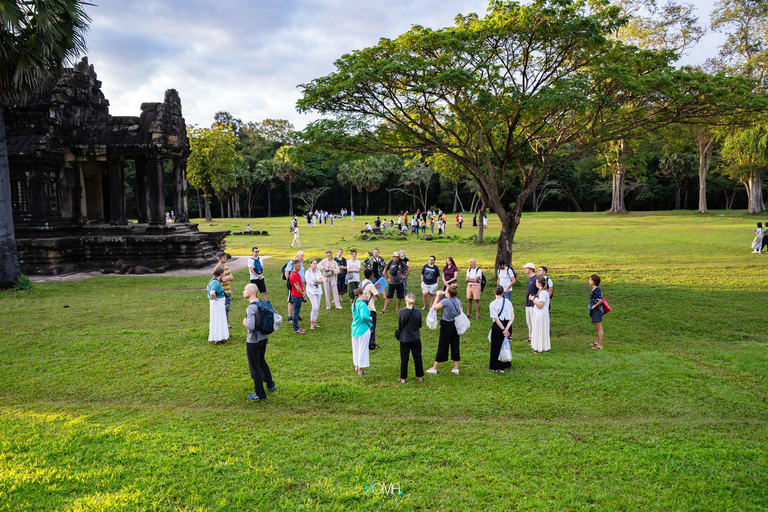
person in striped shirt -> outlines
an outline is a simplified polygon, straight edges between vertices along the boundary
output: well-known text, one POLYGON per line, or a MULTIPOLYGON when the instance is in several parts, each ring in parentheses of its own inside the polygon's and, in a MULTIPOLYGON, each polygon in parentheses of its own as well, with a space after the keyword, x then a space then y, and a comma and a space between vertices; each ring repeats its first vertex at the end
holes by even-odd
MULTIPOLYGON (((230 270, 226 264, 228 256, 225 252, 217 252, 218 264, 225 270, 221 279, 221 284, 224 290, 225 296, 225 304, 227 319, 228 322, 231 300, 231 286, 230 284, 233 279, 233 275, 231 274, 230 270)), ((230 324, 229 329, 232 328, 230 324)))

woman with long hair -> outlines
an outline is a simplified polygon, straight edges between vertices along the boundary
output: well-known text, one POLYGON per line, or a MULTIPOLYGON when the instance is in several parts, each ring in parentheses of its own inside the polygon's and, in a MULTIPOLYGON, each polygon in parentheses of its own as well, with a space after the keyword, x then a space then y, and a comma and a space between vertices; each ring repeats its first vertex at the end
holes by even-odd
POLYGON ((511 368, 511 362, 505 362, 499 361, 499 355, 503 342, 505 338, 510 339, 514 317, 514 311, 511 301, 504 296, 505 290, 501 285, 497 285, 494 290, 496 298, 490 305, 490 316, 492 320, 490 342, 491 340, 489 369, 493 372, 498 373, 504 373, 506 369, 511 368))
POLYGON ((589 315, 593 324, 596 328, 597 334, 597 341, 591 344, 592 350, 598 350, 603 348, 604 333, 602 325, 602 319, 604 312, 602 292, 599 286, 601 282, 601 278, 596 274, 592 274, 589 279, 589 283, 592 288, 589 298, 589 315))
POLYGON ((209 282, 207 288, 209 303, 209 310, 210 314, 209 323, 209 341, 212 341, 216 344, 220 344, 229 338, 229 332, 226 314, 225 293, 221 281, 224 274, 224 269, 220 266, 216 266, 213 272, 213 276, 209 282))
POLYGON ((356 300, 352 306, 353 318, 351 328, 353 360, 355 370, 360 376, 369 373, 363 369, 369 367, 369 344, 371 333, 371 313, 368 306, 369 292, 365 288, 361 287, 356 290, 355 294, 356 300))
POLYGON ((305 279, 307 286, 306 291, 307 297, 310 301, 312 307, 310 316, 311 324, 310 329, 313 330, 320 327, 317 321, 319 314, 320 303, 323 291, 322 286, 324 282, 324 276, 322 271, 318 269, 318 260, 314 258, 310 260, 310 268, 305 271, 305 279))
POLYGON ((450 255, 446 259, 446 264, 443 269, 443 274, 442 278, 444 283, 442 290, 446 291, 449 286, 457 282, 458 274, 459 270, 454 260, 450 255))
POLYGON ((757 222, 757 228, 752 231, 756 234, 752 244, 753 251, 751 252, 754 254, 760 254, 762 247, 762 243, 764 232, 763 226, 761 222, 757 222))
POLYGON ((540 276, 536 278, 535 283, 538 291, 535 296, 531 295, 529 298, 534 303, 533 312, 533 324, 531 340, 531 345, 533 353, 539 353, 549 351, 551 347, 550 342, 549 294, 548 291, 548 284, 546 278, 540 276))

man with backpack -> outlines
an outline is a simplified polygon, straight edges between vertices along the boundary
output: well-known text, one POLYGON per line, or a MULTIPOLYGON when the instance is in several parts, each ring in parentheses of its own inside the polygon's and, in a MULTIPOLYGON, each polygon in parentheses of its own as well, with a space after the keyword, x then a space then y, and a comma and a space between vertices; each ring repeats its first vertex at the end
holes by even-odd
POLYGON ((259 255, 259 251, 258 247, 252 247, 252 257, 247 260, 248 268, 250 276, 250 283, 256 285, 262 296, 262 300, 268 300, 266 287, 263 274, 263 261, 259 255))
POLYGON ((266 400, 266 395, 263 384, 267 382, 267 389, 271 392, 275 392, 275 386, 270 369, 265 359, 265 352, 269 334, 274 331, 274 310, 269 302, 258 300, 258 287, 250 282, 243 291, 243 297, 247 299, 249 303, 243 323, 247 330, 246 350, 249 367, 255 388, 255 393, 246 395, 249 400, 266 400))

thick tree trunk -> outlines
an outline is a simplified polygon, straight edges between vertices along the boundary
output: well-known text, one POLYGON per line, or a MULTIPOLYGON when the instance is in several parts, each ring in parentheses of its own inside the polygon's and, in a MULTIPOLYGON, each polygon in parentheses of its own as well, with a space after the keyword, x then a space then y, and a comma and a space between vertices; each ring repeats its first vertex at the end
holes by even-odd
POLYGON ((221 199, 221 197, 219 197, 220 211, 220 218, 225 218, 224 211, 224 203, 221 199))
POLYGON ((760 213, 765 211, 765 206, 762 193, 762 187, 761 170, 758 170, 751 172, 745 184, 748 196, 748 213, 760 213))
POLYGON ((233 214, 232 201, 232 195, 228 193, 227 194, 227 216, 228 218, 232 218, 233 214))
POLYGON ((13 221, 12 194, 10 179, 10 173, 4 122, 4 107, 0 103, 0 289, 10 288, 16 285, 21 274, 15 239, 15 234, 13 221))
POLYGON ((626 174, 626 164, 624 160, 627 150, 627 141, 622 139, 619 143, 618 152, 617 168, 612 177, 613 181, 612 186, 612 203, 609 211, 613 213, 627 213, 624 200, 624 193, 626 174))
POLYGON ((697 135, 697 145, 699 152, 699 202, 698 213, 707 213, 706 180, 711 163, 716 135, 700 132, 697 135))
POLYGON ((207 187, 205 187, 203 192, 203 196, 205 205, 205 219, 210 222, 212 219, 210 204, 210 195, 208 192, 207 187))
POLYGON ((293 200, 292 191, 292 182, 289 178, 288 183, 288 187, 289 209, 289 216, 292 217, 294 216, 293 203, 292 198, 293 200))

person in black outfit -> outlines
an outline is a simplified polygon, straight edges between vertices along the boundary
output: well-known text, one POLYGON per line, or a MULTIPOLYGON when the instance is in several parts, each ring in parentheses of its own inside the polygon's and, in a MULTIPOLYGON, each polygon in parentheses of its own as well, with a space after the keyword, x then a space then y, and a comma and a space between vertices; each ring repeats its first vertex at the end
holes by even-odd
POLYGON ((496 373, 504 373, 505 370, 511 367, 511 362, 505 362, 499 361, 499 354, 505 337, 511 338, 511 332, 514 319, 514 314, 513 307, 510 301, 504 297, 504 287, 497 285, 494 291, 496 298, 490 305, 490 315, 493 320, 491 330, 491 341, 489 369, 496 373))
POLYGON ((400 351, 401 361, 399 382, 405 384, 407 377, 409 354, 413 354, 414 363, 416 376, 419 382, 423 381, 424 372, 422 358, 422 349, 419 331, 422 325, 422 318, 421 311, 413 307, 415 300, 415 295, 412 293, 408 293, 405 298, 406 308, 401 309, 398 313, 398 328, 397 332, 400 343, 400 351))
POLYGON ((265 381, 270 392, 275 392, 275 386, 270 369, 265 359, 265 351, 269 336, 259 330, 262 319, 258 309, 258 287, 254 284, 250 283, 245 286, 243 297, 250 301, 246 312, 246 316, 242 321, 247 330, 246 350, 248 363, 251 375, 254 382, 255 393, 246 395, 249 400, 266 400, 266 395, 263 384, 265 381))
POLYGON ((599 286, 601 281, 599 275, 595 274, 590 276, 589 283, 592 288, 589 299, 589 315, 596 328, 597 334, 597 341, 591 344, 592 349, 595 350, 603 349, 604 333, 602 325, 602 319, 604 312, 602 292, 599 286))

